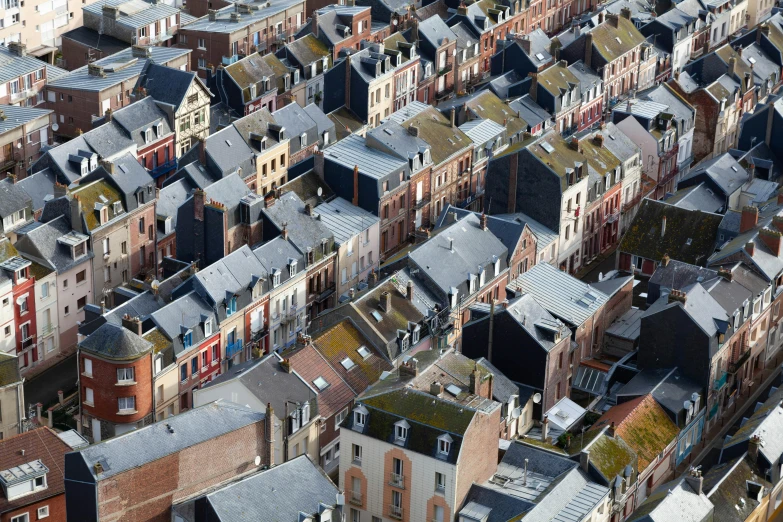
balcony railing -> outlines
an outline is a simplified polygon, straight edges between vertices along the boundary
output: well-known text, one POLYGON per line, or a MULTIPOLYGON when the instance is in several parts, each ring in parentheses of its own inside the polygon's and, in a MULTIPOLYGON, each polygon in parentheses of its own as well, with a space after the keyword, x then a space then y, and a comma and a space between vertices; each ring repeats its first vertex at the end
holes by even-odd
POLYGON ((281 321, 282 324, 288 324, 294 322, 298 316, 298 312, 296 308, 292 306, 288 312, 282 314, 281 321))
POLYGON ((173 158, 151 169, 150 172, 153 178, 157 178, 166 173, 177 168, 178 163, 176 158, 173 158))
POLYGON ((35 345, 35 336, 32 336, 28 338, 23 340, 22 341, 21 346, 23 350, 29 348, 34 347, 35 345))
POLYGON ((229 359, 238 353, 243 350, 243 341, 240 339, 232 343, 228 343, 226 346, 226 358, 229 359))
POLYGON ((0 160, 0 172, 4 172, 9 171, 16 167, 16 166, 18 162, 19 161, 11 159, 9 160, 0 160))
POLYGON ((728 368, 728 374, 736 374, 750 357, 751 353, 751 349, 747 349, 735 362, 729 363, 728 368))
POLYGON ((604 216, 604 219, 605 223, 610 224, 615 222, 618 221, 620 215, 619 210, 615 210, 615 211, 611 213, 604 216))
POLYGON ((333 283, 329 285, 321 292, 315 297, 315 302, 319 303, 324 301, 334 294, 335 290, 335 284, 333 283))
POLYGON ((403 516, 403 509, 401 506, 397 506, 393 504, 389 506, 389 517, 398 520, 402 520, 403 516))
POLYGON ((418 210, 422 208, 430 202, 431 196, 430 192, 423 194, 421 198, 417 200, 414 204, 414 210, 418 210))
POLYGON ((625 213, 634 207, 640 202, 642 195, 641 191, 632 198, 632 199, 622 204, 622 212, 625 213))
POLYGON ((41 328, 41 330, 40 335, 43 337, 47 336, 54 332, 54 326, 50 323, 45 325, 41 328))
POLYGON ((393 486, 401 489, 405 489, 405 476, 400 474, 395 473, 391 472, 390 475, 389 484, 393 486))
POLYGON ((265 325, 259 329, 251 332, 251 340, 252 342, 256 342, 260 340, 267 335, 268 335, 268 329, 265 325))
POLYGON ((362 496, 360 492, 350 492, 349 495, 349 502, 354 505, 358 506, 362 506, 362 496))
POLYGON ((671 170, 658 181, 658 185, 661 186, 665 185, 665 184, 676 176, 679 171, 680 170, 676 167, 671 170))
POLYGON ((230 65, 236 62, 240 59, 240 55, 236 54, 233 55, 228 57, 224 56, 222 58, 222 63, 225 67, 226 66, 230 65))
POLYGON ((31 88, 27 89, 15 93, 11 93, 11 102, 13 103, 22 100, 26 99, 35 95, 37 90, 31 88))
POLYGON ((726 385, 728 373, 724 371, 718 378, 716 378, 713 384, 713 388, 716 392, 720 390, 726 385))

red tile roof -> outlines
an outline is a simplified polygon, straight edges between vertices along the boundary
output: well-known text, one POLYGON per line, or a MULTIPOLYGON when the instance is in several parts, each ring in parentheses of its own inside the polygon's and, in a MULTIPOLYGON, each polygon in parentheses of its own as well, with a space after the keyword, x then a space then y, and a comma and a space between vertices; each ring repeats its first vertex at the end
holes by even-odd
POLYGON ((356 395, 349 386, 336 372, 327 361, 311 344, 291 352, 283 353, 283 357, 289 360, 292 370, 302 377, 318 394, 318 404, 319 414, 325 419, 330 417, 344 408, 354 399, 356 395), (329 386, 320 392, 314 382, 318 377, 323 377, 329 386))

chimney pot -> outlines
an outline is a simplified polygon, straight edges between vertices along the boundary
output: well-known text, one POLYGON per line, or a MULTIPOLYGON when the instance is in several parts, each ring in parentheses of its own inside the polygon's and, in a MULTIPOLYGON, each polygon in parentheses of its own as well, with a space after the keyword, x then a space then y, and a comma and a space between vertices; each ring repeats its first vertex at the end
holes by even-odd
POLYGON ((391 312, 391 293, 387 291, 383 291, 380 296, 380 303, 379 303, 381 310, 385 313, 391 312))
POLYGON ((410 279, 407 284, 406 292, 408 301, 413 301, 414 297, 414 287, 413 283, 410 279))

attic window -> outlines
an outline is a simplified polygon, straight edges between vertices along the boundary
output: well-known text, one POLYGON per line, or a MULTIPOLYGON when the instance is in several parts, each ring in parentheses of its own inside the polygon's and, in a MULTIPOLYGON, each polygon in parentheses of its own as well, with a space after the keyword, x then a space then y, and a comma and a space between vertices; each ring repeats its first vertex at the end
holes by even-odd
POLYGON ((395 423, 395 441, 398 442, 404 443, 407 438, 410 426, 404 419, 395 423))
POLYGON ((450 394, 455 397, 456 397, 461 393, 461 389, 455 385, 454 384, 450 384, 446 386, 445 390, 450 394))
POLYGON ((145 130, 145 143, 148 143, 152 141, 152 130, 148 128, 148 129, 145 130))
POLYGON ((688 238, 686 241, 686 245, 689 246, 692 244, 692 238, 688 238))
POLYGON ((329 386, 329 384, 322 376, 318 376, 313 382, 313 384, 317 387, 319 391, 323 391, 324 390, 329 386))
POLYGON ((366 346, 360 346, 357 350, 358 353, 362 358, 364 360, 368 359, 371 355, 371 353, 367 348, 366 346))
POLYGON ((273 287, 276 287, 280 285, 280 272, 278 269, 274 268, 272 270, 272 281, 273 287))
POLYGON ((361 428, 365 426, 367 420, 367 416, 368 412, 364 407, 360 407, 355 409, 353 413, 354 413, 354 425, 361 428))
POLYGON ((449 454, 453 440, 448 434, 444 434, 438 437, 438 454, 443 456, 447 456, 449 454))
POLYGON ((294 259, 289 259, 289 276, 293 278, 296 273, 297 261, 294 259))
POLYGON ((342 360, 340 364, 345 368, 345 370, 349 371, 355 367, 357 365, 350 358, 346 357, 346 358, 342 360))
POLYGON ((382 320, 382 316, 376 311, 374 310, 370 313, 377 322, 381 322, 382 320))
POLYGON ((304 133, 300 135, 301 147, 306 147, 307 145, 307 135, 308 134, 304 133))

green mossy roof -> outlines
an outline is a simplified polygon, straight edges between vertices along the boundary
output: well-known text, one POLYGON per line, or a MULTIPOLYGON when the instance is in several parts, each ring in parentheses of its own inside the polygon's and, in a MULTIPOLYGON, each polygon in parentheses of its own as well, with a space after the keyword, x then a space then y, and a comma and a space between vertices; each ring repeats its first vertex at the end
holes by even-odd
POLYGON ((464 435, 472 420, 475 412, 460 405, 436 398, 430 394, 408 389, 402 389, 374 396, 363 400, 364 404, 375 409, 384 411, 398 417, 407 419, 456 435, 464 435))
POLYGON ((3 262, 11 258, 15 257, 19 255, 17 250, 9 240, 5 239, 0 240, 0 262, 3 262))
POLYGON ((570 91, 580 83, 579 79, 567 68, 563 62, 558 63, 546 69, 538 74, 538 84, 555 96, 560 96, 560 89, 570 91))
POLYGON ((449 120, 434 107, 430 107, 404 123, 403 127, 408 128, 414 121, 419 129, 419 137, 430 145, 432 160, 436 167, 458 152, 467 150, 471 143, 471 139, 456 127, 452 128, 449 120))
POLYGON ((121 193, 106 181, 102 179, 75 189, 72 194, 78 197, 81 203, 82 211, 88 230, 92 231, 100 226, 95 208, 95 203, 102 203, 108 206, 109 218, 113 217, 112 203, 121 201, 121 193), (100 196, 104 196, 105 200, 101 199, 100 196))
POLYGON ((159 330, 153 329, 144 334, 142 337, 153 345, 153 352, 158 353, 162 350, 166 349, 171 343, 159 330))
POLYGON ((635 473, 637 466, 637 457, 629 446, 619 438, 613 437, 603 434, 594 441, 588 448, 590 461, 601 473, 609 482, 619 475, 622 475, 626 466, 632 465, 635 473))
POLYGON ((611 20, 598 26, 591 32, 593 40, 593 46, 598 52, 607 62, 611 62, 629 52, 634 48, 640 45, 645 41, 645 37, 638 31, 633 22, 621 16, 617 16, 617 28, 611 20))
POLYGON ((568 187, 568 182, 566 176, 566 168, 574 168, 576 163, 581 163, 585 165, 584 170, 584 175, 587 176, 587 157, 576 150, 557 133, 553 131, 549 132, 537 142, 529 147, 530 151, 556 174, 561 178, 561 187, 564 192, 568 187), (548 153, 540 144, 544 142, 548 143, 554 150, 548 153))

